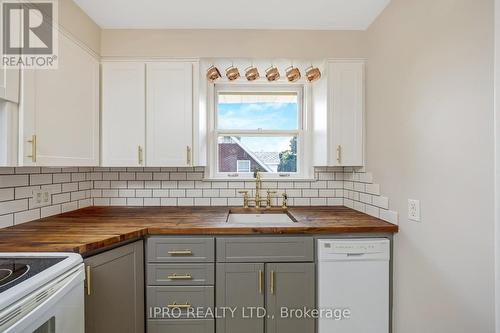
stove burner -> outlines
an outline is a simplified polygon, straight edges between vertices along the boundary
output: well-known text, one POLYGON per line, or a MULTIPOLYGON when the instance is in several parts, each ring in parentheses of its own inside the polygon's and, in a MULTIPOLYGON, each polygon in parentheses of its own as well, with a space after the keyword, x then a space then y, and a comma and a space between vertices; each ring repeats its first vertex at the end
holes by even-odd
POLYGON ((30 269, 30 265, 13 263, 11 264, 0 264, 0 288, 15 281, 24 276, 30 269))
POLYGON ((6 269, 2 268, 1 270, 0 268, 0 283, 9 277, 13 274, 13 271, 10 269, 6 269))

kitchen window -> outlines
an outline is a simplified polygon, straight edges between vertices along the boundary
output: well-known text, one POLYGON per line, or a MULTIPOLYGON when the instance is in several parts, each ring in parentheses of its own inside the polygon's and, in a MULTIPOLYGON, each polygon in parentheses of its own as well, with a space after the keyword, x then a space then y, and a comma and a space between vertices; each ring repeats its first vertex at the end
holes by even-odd
POLYGON ((279 179, 296 178, 306 178, 306 162, 303 154, 305 141, 303 91, 303 85, 285 85, 281 86, 267 85, 215 85, 214 92, 214 105, 212 118, 210 171, 210 177, 231 179, 252 178, 254 170, 259 170, 264 178, 275 178, 279 179))

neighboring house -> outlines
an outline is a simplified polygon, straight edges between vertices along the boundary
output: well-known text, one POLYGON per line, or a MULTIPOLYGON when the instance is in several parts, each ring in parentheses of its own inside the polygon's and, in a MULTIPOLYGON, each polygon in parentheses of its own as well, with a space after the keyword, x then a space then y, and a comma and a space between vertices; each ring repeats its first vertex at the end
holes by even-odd
POLYGON ((253 152, 243 144, 235 137, 224 137, 218 146, 219 172, 250 172, 257 168, 263 172, 277 172, 277 169, 280 162, 279 152, 253 152))

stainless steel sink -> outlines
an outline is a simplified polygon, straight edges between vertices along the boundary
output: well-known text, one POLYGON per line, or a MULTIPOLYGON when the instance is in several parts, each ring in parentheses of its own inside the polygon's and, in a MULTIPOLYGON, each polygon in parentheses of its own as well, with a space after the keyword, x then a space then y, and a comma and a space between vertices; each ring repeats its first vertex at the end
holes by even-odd
POLYGON ((286 213, 230 213, 227 220, 227 223, 236 224, 257 224, 261 223, 274 224, 289 224, 297 222, 286 213))

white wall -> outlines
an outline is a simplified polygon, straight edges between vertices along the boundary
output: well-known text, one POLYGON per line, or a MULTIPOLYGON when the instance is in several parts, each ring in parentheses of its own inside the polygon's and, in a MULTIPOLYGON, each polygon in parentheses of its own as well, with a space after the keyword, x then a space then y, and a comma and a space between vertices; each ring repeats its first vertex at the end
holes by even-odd
POLYGON ((372 171, 376 181, 391 200, 391 209, 401 212, 400 231, 395 242, 395 333, 427 332, 446 333, 494 332, 494 237, 493 84, 493 4, 494 0, 393 0, 368 31, 367 100, 367 170, 372 171), (408 222, 407 217, 407 198, 421 199, 422 223, 408 222))
POLYGON ((146 57, 150 56, 169 57, 200 57, 263 58, 314 58, 323 59, 329 57, 345 58, 354 57, 363 57, 365 48, 364 37, 366 32, 360 31, 296 31, 262 30, 128 30, 103 29, 101 39, 101 55, 110 57, 131 56, 146 57))
POLYGON ((496 317, 496 332, 500 333, 500 0, 495 0, 495 246, 495 272, 496 276, 495 281, 495 291, 496 307, 495 311, 496 317))

